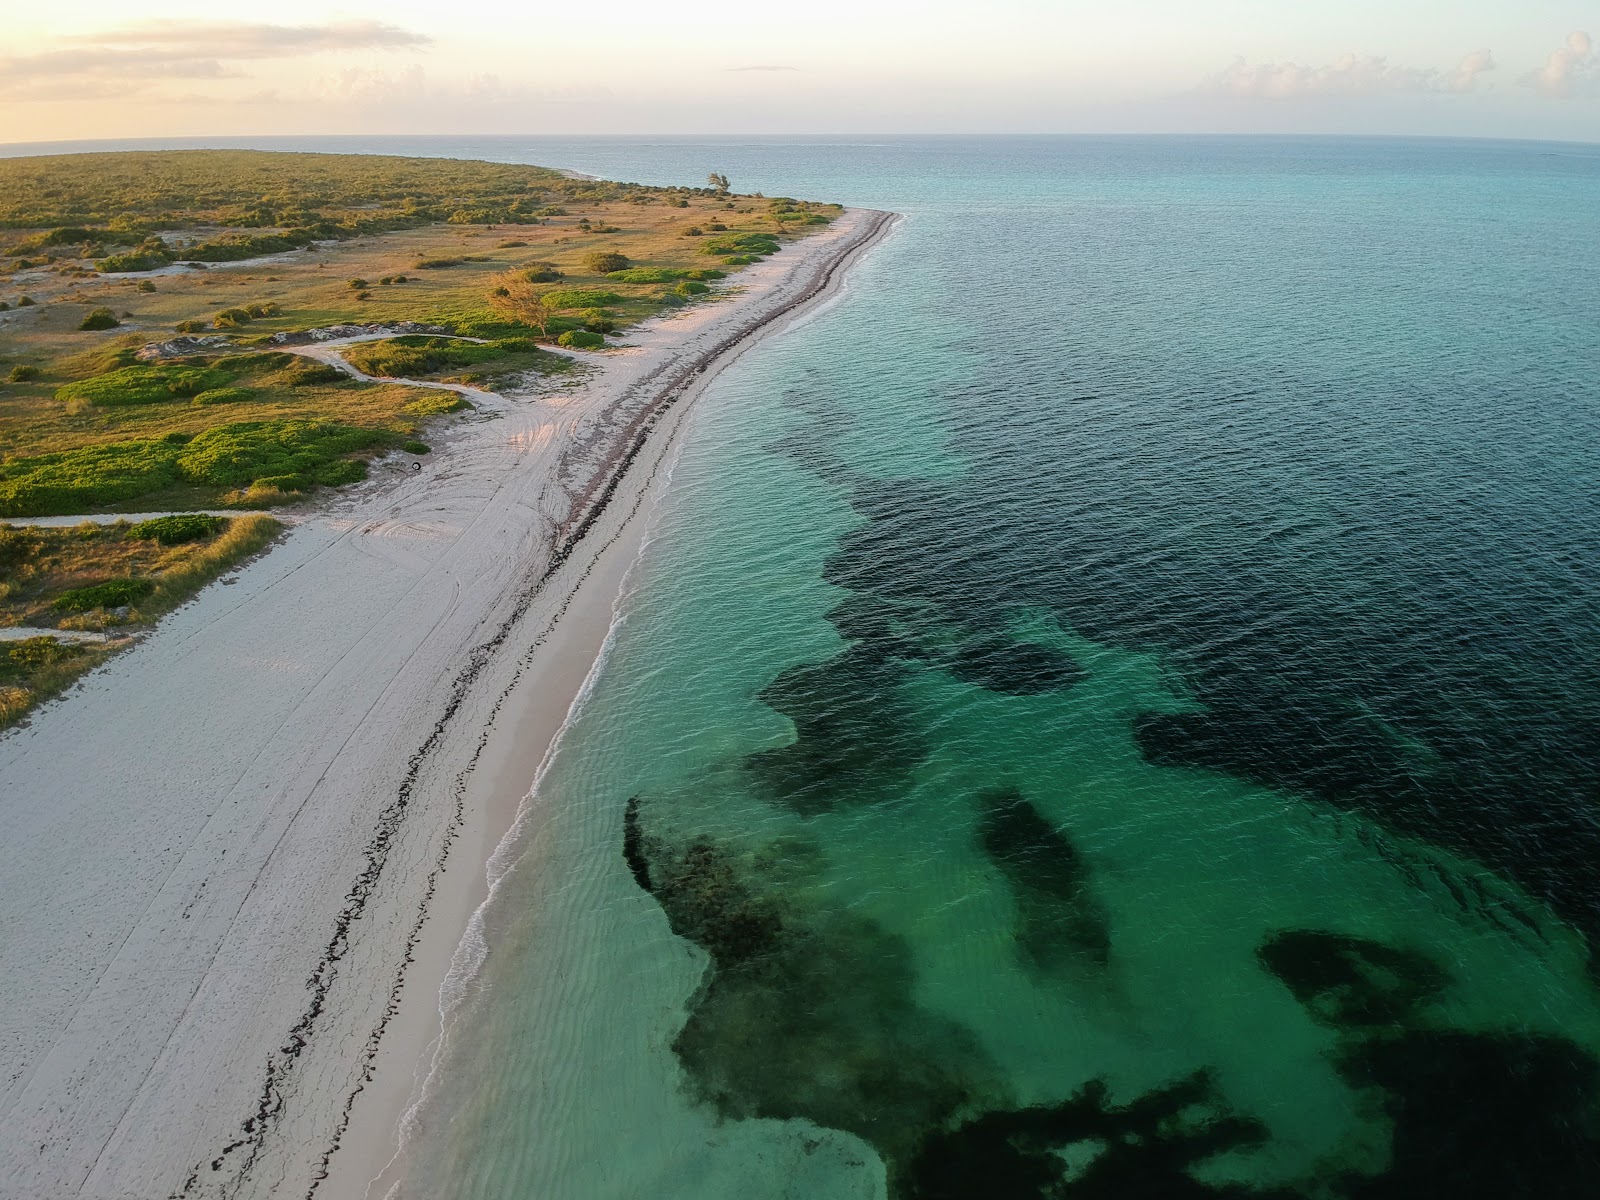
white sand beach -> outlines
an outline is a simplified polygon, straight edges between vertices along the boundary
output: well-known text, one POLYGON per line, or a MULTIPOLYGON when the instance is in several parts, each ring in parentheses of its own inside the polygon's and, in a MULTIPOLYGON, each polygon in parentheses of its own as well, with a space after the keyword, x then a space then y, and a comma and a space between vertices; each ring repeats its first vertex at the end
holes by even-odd
MULTIPOLYGON (((163 620, 158 628, 0 741, 0 1198, 360 1197, 393 1153, 395 1129, 438 1025, 438 991, 469 918, 486 893, 485 863, 507 829, 602 648, 663 464, 694 396, 715 371, 836 285, 846 264, 889 228, 889 215, 850 209, 830 227, 737 275, 737 294, 646 323, 619 350, 585 356, 587 376, 514 394, 470 393, 478 411, 429 435, 435 452, 376 463, 370 481, 295 519, 278 545, 163 620)), ((300 351, 335 362, 339 344, 324 342, 300 351)))

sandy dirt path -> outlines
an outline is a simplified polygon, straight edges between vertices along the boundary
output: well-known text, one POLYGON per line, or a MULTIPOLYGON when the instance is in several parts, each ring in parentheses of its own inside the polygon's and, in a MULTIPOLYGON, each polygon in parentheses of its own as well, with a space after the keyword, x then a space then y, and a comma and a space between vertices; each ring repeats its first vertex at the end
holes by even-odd
MULTIPOLYGON (((483 885, 483 867, 601 648, 651 485, 692 396, 716 368, 835 282, 844 262, 884 232, 885 215, 852 210, 830 228, 739 274, 740 295, 648 323, 574 385, 515 395, 471 394, 479 410, 444 433, 418 471, 409 457, 378 464, 372 481, 298 520, 274 549, 165 619, 157 629, 0 742, 0 1197, 304 1196, 316 1190, 355 1112, 368 1154, 377 1154, 423 1043, 439 976, 483 885)), ((324 342, 301 352, 336 359, 338 345, 324 342)))

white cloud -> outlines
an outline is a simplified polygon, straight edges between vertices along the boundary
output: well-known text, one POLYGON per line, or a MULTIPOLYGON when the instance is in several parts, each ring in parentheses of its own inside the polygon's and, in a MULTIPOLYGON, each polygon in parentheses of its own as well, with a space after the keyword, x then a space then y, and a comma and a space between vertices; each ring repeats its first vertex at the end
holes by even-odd
POLYGON ((373 20, 295 26, 237 22, 192 23, 157 21, 68 39, 68 47, 0 58, 0 96, 36 100, 67 100, 148 94, 166 80, 222 79, 243 77, 244 72, 228 64, 344 51, 417 47, 429 43, 428 37, 373 20))
POLYGON ((1551 53, 1544 67, 1524 77, 1522 82, 1531 85, 1543 96, 1560 99, 1600 95, 1600 57, 1596 54, 1593 40, 1587 32, 1573 31, 1566 40, 1566 44, 1551 53))
POLYGON ((1281 99, 1321 96, 1352 96, 1404 92, 1466 93, 1477 89, 1481 75, 1496 68, 1491 52, 1485 49, 1470 53, 1451 71, 1394 65, 1385 57, 1347 54, 1329 64, 1314 67, 1290 62, 1251 64, 1242 58, 1205 82, 1201 91, 1228 96, 1281 99))

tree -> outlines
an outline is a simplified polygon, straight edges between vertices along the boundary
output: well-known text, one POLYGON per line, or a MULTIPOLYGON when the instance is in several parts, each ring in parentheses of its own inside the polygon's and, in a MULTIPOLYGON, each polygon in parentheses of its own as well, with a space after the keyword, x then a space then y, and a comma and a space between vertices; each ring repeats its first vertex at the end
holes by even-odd
POLYGON ((554 314, 532 282, 519 272, 508 272, 498 277, 489 297, 491 307, 500 315, 511 321, 523 324, 538 330, 542 336, 547 335, 548 325, 554 314))
POLYGON ((720 194, 727 194, 730 190, 730 184, 726 175, 714 172, 707 176, 707 182, 713 187, 717 189, 720 194))

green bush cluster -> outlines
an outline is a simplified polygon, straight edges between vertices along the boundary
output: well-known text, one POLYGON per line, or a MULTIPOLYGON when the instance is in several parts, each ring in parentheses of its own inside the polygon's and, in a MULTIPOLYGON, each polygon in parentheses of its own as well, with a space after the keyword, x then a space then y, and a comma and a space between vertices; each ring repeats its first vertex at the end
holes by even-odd
POLYGON ((580 329, 581 330, 569 330, 560 334, 557 339, 557 344, 564 347, 586 349, 597 349, 605 346, 605 340, 602 334, 580 329))
POLYGON ((252 399, 255 394, 252 389, 241 387, 224 387, 209 389, 196 394, 191 401, 191 406, 204 407, 245 402, 252 399))
POLYGON ((424 335, 405 335, 400 337, 349 346, 345 352, 346 360, 365 374, 395 378, 411 378, 444 370, 491 362, 510 354, 538 353, 537 343, 526 336, 493 339, 484 344, 424 335))
POLYGON ((631 266, 631 260, 624 254, 613 252, 592 252, 585 256, 584 263, 595 274, 608 275, 614 272, 625 270, 631 266))
POLYGON ((365 477, 365 464, 345 456, 373 451, 395 441, 391 433, 328 421, 286 420, 234 423, 209 430, 190 438, 186 435, 103 444, 63 452, 12 459, 0 465, 0 516, 27 516, 68 514, 116 504, 185 484, 214 489, 235 488, 272 479, 284 490, 348 483, 365 477))
POLYGON ((574 309, 598 307, 621 303, 624 298, 617 293, 598 289, 554 289, 544 294, 543 300, 549 307, 557 309, 574 309))
POLYGON ((63 400, 82 399, 98 407, 112 407, 151 404, 193 397, 229 382, 229 374, 216 369, 171 365, 140 365, 121 368, 92 378, 62 385, 56 392, 56 399, 63 400))
POLYGON ((98 584, 64 592, 51 605, 53 610, 67 612, 87 612, 96 609, 108 609, 135 604, 154 593, 154 583, 147 579, 124 578, 109 580, 98 584))
POLYGON ((210 537, 222 531, 228 524, 227 518, 198 513, 187 513, 150 519, 133 525, 127 532, 127 536, 139 540, 153 541, 168 546, 188 543, 210 537))
POLYGON ((703 253, 747 259, 751 256, 775 254, 780 248, 779 243, 768 234, 750 233, 752 234, 732 234, 715 238, 708 242, 703 248, 703 253))
POLYGON ((12 367, 7 377, 9 382, 29 382, 37 379, 40 374, 40 370, 36 365, 20 364, 12 367))
POLYGON ((686 297, 706 294, 711 290, 706 283, 693 280, 684 280, 678 284, 674 290, 678 294, 686 297))
POLYGON ((85 656, 89 652, 82 645, 47 636, 39 636, 0 644, 0 681, 14 682, 42 669, 57 666, 85 656))
POLYGON ((699 268, 690 270, 671 268, 637 267, 610 273, 607 277, 618 282, 634 284, 649 284, 675 282, 681 280, 705 281, 726 278, 726 272, 716 269, 699 268))
POLYGON ((99 331, 111 329, 119 326, 120 322, 113 310, 107 307, 101 306, 93 309, 85 316, 77 328, 81 331, 99 331))

